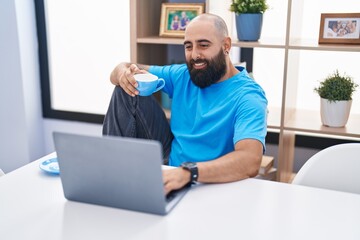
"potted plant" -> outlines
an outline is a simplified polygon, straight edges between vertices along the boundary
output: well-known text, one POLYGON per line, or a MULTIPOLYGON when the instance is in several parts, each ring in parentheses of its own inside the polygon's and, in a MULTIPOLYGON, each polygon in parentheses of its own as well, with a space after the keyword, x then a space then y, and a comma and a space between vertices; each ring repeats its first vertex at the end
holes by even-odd
POLYGON ((320 86, 314 89, 319 95, 321 99, 321 118, 323 125, 331 127, 341 127, 345 126, 348 120, 352 102, 352 95, 355 91, 358 86, 353 80, 350 76, 344 75, 339 74, 337 69, 333 74, 329 75, 324 81, 320 82, 320 86))
POLYGON ((262 26, 263 18, 263 14, 268 8, 268 4, 267 6, 266 0, 233 0, 230 6, 230 10, 236 14, 236 20, 237 36, 240 41, 256 41, 260 38, 262 26))

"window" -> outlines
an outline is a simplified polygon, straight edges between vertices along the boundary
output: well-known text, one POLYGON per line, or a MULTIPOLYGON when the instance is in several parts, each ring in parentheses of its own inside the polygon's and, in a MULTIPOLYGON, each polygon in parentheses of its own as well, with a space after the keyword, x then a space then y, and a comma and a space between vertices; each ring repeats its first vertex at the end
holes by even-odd
POLYGON ((42 89, 43 112, 45 117, 101 123, 106 112, 112 92, 114 86, 110 83, 109 78, 110 73, 117 63, 130 60, 130 21, 129 17, 130 9, 130 1, 107 0, 103 1, 69 0, 56 1, 44 0, 35 0, 39 41, 42 89))

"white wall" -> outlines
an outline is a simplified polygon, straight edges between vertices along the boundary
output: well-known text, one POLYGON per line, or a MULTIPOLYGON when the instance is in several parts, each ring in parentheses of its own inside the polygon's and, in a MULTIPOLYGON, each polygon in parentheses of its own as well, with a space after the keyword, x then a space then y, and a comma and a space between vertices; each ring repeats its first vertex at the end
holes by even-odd
POLYGON ((1 84, 0 93, 0 110, 1 114, 0 121, 0 167, 6 172, 11 171, 43 155, 43 130, 40 103, 40 97, 39 74, 37 50, 37 43, 33 1, 9 0, 2 0, 0 11, 0 80, 1 84))

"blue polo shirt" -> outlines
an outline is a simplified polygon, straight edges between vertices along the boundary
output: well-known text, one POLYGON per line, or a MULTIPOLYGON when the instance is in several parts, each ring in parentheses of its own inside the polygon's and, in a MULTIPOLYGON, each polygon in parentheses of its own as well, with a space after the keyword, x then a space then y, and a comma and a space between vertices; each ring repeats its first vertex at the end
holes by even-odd
POLYGON ((163 91, 168 94, 172 101, 172 107, 170 124, 174 137, 172 144, 169 160, 169 165, 174 166, 178 166, 183 162, 199 162, 213 160, 227 153, 234 151, 234 145, 239 141, 245 139, 255 139, 261 142, 265 151, 265 138, 267 130, 266 116, 267 108, 267 100, 263 89, 250 77, 244 68, 238 68, 241 72, 226 80, 202 89, 192 83, 186 64, 177 64, 166 66, 151 66, 148 71, 164 79, 166 83, 163 91))

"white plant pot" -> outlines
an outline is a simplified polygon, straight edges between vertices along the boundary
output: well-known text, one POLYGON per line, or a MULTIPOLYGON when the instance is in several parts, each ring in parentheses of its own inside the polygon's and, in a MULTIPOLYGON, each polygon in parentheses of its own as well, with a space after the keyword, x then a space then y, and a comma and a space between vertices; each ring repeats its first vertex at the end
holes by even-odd
POLYGON ((346 124, 348 120, 352 103, 352 100, 348 101, 334 101, 330 102, 329 100, 321 98, 321 104, 320 108, 321 112, 321 120, 323 124, 323 125, 331 127, 344 127, 346 124))

